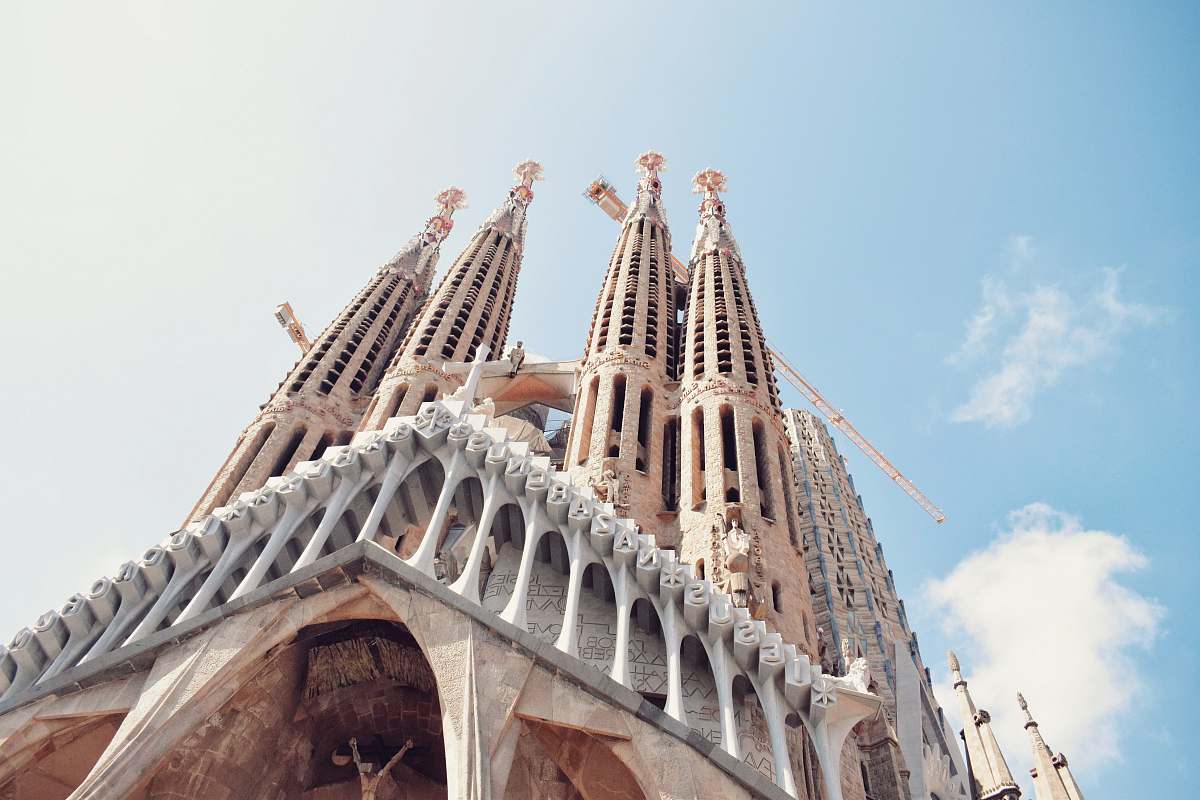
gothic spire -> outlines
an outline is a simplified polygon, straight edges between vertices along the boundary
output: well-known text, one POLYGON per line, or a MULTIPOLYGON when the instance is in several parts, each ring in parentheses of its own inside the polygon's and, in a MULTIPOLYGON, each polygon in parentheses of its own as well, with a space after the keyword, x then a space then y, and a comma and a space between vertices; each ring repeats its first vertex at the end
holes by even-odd
POLYGON ((972 776, 979 800, 1017 800, 1020 796, 1020 790, 1013 778, 990 725, 990 714, 985 710, 976 708, 961 673, 960 663, 954 652, 950 651, 948 655, 948 664, 954 680, 953 686, 960 699, 964 721, 964 737, 971 767, 972 776))
POLYGON ((625 227, 638 218, 649 218, 666 229, 668 225, 665 209, 661 199, 662 185, 657 173, 666 170, 666 158, 660 153, 649 149, 635 160, 635 166, 642 176, 638 182, 634 202, 630 204, 624 222, 625 227))
POLYGON ((698 224, 690 258, 690 263, 707 253, 714 251, 725 252, 742 263, 742 256, 726 217, 726 208, 718 193, 726 190, 727 178, 722 172, 711 168, 707 168, 697 173, 693 179, 693 191, 704 196, 699 208, 700 219, 698 224))
POLYGON ((671 238, 662 204, 658 172, 664 169, 666 159, 658 152, 647 151, 634 162, 642 174, 634 202, 629 206, 601 285, 584 350, 585 357, 573 414, 567 461, 582 478, 603 487, 602 475, 622 488, 608 499, 623 513, 635 519, 647 532, 660 533, 663 507, 674 511, 677 494, 677 426, 668 421, 670 414, 668 382, 675 378, 676 346, 675 282, 671 264, 671 238))
POLYGON ((681 474, 681 554, 688 560, 705 559, 709 578, 729 586, 736 604, 746 607, 755 618, 771 620, 786 636, 816 649, 810 593, 792 574, 797 528, 792 492, 794 485, 779 395, 766 342, 738 245, 733 237, 719 193, 725 189, 725 175, 707 168, 694 176, 693 187, 704 196, 699 208, 699 222, 691 252, 680 374, 681 474), (748 552, 745 560, 733 553, 748 552))
POLYGON ((1034 780, 1034 787, 1037 800, 1082 800, 1082 793, 1070 771, 1066 757, 1062 753, 1054 754, 1042 737, 1037 723, 1034 719, 1022 694, 1018 692, 1017 697, 1018 703, 1026 718, 1024 726, 1029 734, 1033 751, 1034 767, 1029 771, 1034 780))
MULTIPOLYGON (((491 360, 503 357, 522 256, 526 227, 526 211, 533 198, 532 183, 541 178, 542 168, 536 161, 526 160, 514 167, 517 184, 483 222, 414 316, 413 321, 396 351, 360 424, 362 430, 376 429, 393 415, 414 413, 421 402, 455 390, 458 385, 444 372, 428 370, 428 362, 471 362, 481 347, 486 347, 491 360)), ((431 220, 430 236, 443 236, 444 221, 431 220)), ((439 196, 439 202, 452 203, 460 198, 439 196)))
POLYGON ((439 193, 435 198, 438 209, 434 216, 428 219, 422 232, 416 235, 406 243, 394 257, 379 269, 385 273, 398 273, 405 277, 414 278, 427 289, 435 267, 441 245, 453 228, 453 212, 467 206, 465 191, 452 185, 439 193))
POLYGON ((511 238, 518 253, 523 249, 526 230, 526 211, 534 196, 532 185, 534 181, 542 180, 543 168, 539 162, 532 160, 524 160, 515 167, 513 173, 518 182, 510 191, 507 199, 484 220, 482 230, 494 230, 511 238))

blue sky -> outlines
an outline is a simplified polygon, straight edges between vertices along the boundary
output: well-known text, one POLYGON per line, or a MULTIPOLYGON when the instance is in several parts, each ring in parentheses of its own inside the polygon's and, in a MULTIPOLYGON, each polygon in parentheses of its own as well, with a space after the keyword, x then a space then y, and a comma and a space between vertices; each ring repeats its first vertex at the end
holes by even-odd
POLYGON ((0 472, 5 591, 0 626, 13 631, 177 526, 249 418, 296 356, 269 310, 287 298, 314 331, 423 223, 438 189, 457 182, 472 199, 446 249, 453 254, 507 188, 513 163, 534 156, 547 168, 536 199, 511 333, 553 359, 577 356, 617 229, 579 193, 601 171, 630 195, 635 155, 652 146, 668 156, 665 191, 678 254, 688 249, 696 213, 690 174, 711 165, 730 176, 726 199, 768 337, 949 514, 941 528, 841 441, 936 677, 944 679, 943 650, 954 645, 1019 768, 1028 760, 1012 694, 1024 690, 1051 745, 1068 753, 1090 800, 1183 794, 1192 713, 1177 691, 1198 676, 1194 583, 1198 546, 1188 506, 1197 472, 1197 264, 1200 185, 1197 40, 1200 12, 1191 4, 932 4, 832 10, 813 6, 702 4, 401 6, 213 3, 188 7, 7 4, 0 33, 0 92, 7 117, 0 148, 0 328, 10 353, 0 384, 8 447, 0 472))

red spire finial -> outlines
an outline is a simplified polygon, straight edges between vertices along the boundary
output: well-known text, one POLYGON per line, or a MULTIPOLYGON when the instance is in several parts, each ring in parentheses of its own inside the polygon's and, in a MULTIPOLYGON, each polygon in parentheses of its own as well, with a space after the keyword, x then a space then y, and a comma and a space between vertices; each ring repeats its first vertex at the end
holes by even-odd
POLYGON ((653 150, 648 150, 637 158, 635 162, 639 172, 647 176, 653 176, 658 172, 666 170, 666 158, 660 153, 653 150))
POLYGON ((436 196, 435 201, 444 212, 451 213, 455 210, 467 207, 466 194, 462 189, 451 185, 436 196))
POLYGON ((643 176, 639 183, 639 191, 646 188, 656 197, 660 195, 662 186, 657 173, 666 169, 666 160, 664 156, 656 151, 649 150, 638 157, 635 162, 636 167, 643 176))
POLYGON ((458 187, 450 186, 436 196, 435 200, 439 208, 439 213, 429 219, 423 237, 427 243, 431 244, 443 242, 453 228, 452 216, 455 210, 466 207, 466 193, 458 187))
POLYGON ((701 217, 708 216, 724 217, 725 208, 717 193, 726 189, 726 176, 721 172, 711 168, 707 168, 697 173, 693 179, 693 192, 704 194, 704 199, 700 206, 701 217))
POLYGON ((697 193, 702 193, 707 196, 714 195, 718 192, 725 191, 727 180, 724 174, 717 169, 707 168, 697 173, 693 179, 693 191, 697 193))
POLYGON ((533 198, 532 183, 537 180, 542 180, 543 168, 541 164, 534 160, 525 160, 517 165, 513 171, 514 176, 520 181, 519 185, 512 190, 511 196, 527 205, 533 198))

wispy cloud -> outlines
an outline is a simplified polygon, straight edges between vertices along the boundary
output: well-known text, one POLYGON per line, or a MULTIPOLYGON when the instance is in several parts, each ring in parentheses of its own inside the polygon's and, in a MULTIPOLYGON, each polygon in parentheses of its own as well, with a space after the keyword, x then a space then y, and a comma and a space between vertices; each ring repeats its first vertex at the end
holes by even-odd
POLYGON ((954 364, 968 363, 982 355, 990 345, 999 326, 1012 312, 1013 301, 1004 282, 990 275, 985 275, 982 281, 982 299, 980 307, 966 324, 966 337, 956 352, 947 357, 947 361, 954 364))
MULTIPOLYGON (((1119 581, 1123 574, 1145 568, 1149 560, 1124 537, 1107 531, 1085 529, 1079 519, 1043 503, 1034 503, 1009 513, 1008 527, 984 550, 965 557, 945 578, 927 583, 923 589, 935 612, 943 614, 945 632, 956 641, 975 701, 993 714, 993 726, 1015 772, 1029 762, 1029 746, 1015 698, 1016 691, 1024 692, 1048 742, 1087 771, 1119 756, 1124 719, 1144 689, 1137 660, 1158 635, 1165 611, 1157 602, 1130 589, 1119 581)), ((957 710, 951 700, 947 710, 957 710)))
MULTIPOLYGON (((1031 418, 1034 398, 1040 392, 1057 384, 1067 370, 1087 365, 1113 351, 1120 336, 1134 327, 1151 324, 1163 317, 1164 309, 1127 301, 1120 296, 1120 269, 1104 269, 1101 285, 1088 295, 1074 296, 1054 285, 1037 285, 1025 290, 1012 290, 1004 279, 988 274, 982 280, 980 306, 967 322, 964 341, 946 360, 956 365, 990 361, 989 370, 975 382, 966 401, 951 411, 952 422, 979 422, 988 427, 1015 427, 1031 418)), ((1024 265, 1036 258, 1036 249, 1030 237, 1020 236, 1010 241, 1010 265, 1024 265)))

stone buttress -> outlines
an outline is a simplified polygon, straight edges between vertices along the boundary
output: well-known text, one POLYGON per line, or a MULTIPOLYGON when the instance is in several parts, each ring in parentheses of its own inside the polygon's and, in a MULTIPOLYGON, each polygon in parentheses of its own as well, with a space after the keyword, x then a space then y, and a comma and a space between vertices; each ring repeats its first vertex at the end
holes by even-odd
POLYGON ((268 477, 281 475, 297 463, 315 458, 329 445, 349 443, 391 356, 422 297, 427 293, 438 258, 440 245, 452 229, 452 213, 463 205, 465 196, 461 189, 450 187, 437 196, 438 212, 426 222, 425 229, 411 240, 391 260, 379 268, 368 283, 316 339, 264 405, 255 419, 243 430, 232 451, 186 519, 197 521, 245 491, 261 486, 268 477))

